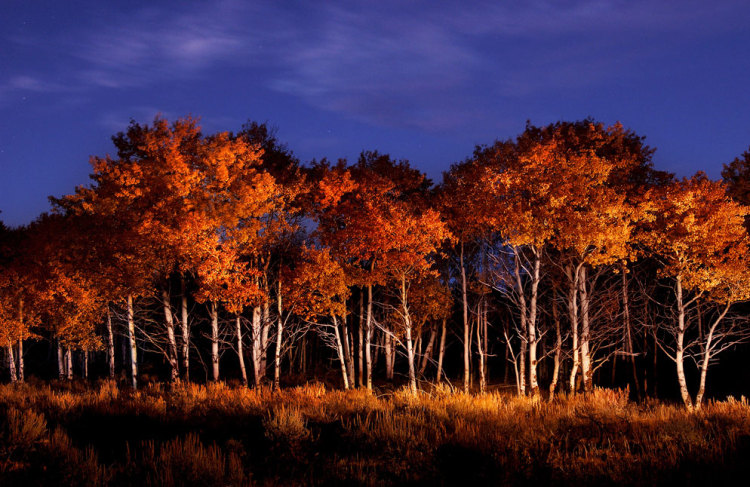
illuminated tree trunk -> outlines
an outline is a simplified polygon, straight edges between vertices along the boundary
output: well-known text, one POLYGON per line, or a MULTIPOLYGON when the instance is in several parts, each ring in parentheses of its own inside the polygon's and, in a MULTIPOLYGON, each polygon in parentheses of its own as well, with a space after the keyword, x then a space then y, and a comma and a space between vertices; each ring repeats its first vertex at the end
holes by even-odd
POLYGON ((82 375, 84 379, 88 379, 89 359, 89 354, 88 349, 84 348, 82 352, 82 360, 83 370, 82 375))
POLYGON ((190 334, 188 318, 189 318, 188 311, 188 305, 186 291, 186 285, 184 276, 181 276, 181 316, 182 338, 182 350, 183 360, 184 378, 186 382, 190 380, 190 363, 189 359, 190 343, 190 334))
POLYGON ((623 262, 621 271, 622 275, 622 291, 623 313, 623 319, 625 327, 627 352, 630 357, 630 361, 632 368, 632 376, 637 398, 638 396, 639 400, 641 396, 640 387, 640 383, 638 377, 631 328, 629 303, 628 282, 626 273, 627 266, 624 260, 623 262))
POLYGON ((358 385, 361 387, 365 385, 364 372, 364 319, 363 315, 364 311, 364 289, 360 288, 358 332, 358 385))
POLYGON ((349 389, 349 379, 345 360, 342 342, 339 330, 338 321, 336 316, 332 316, 336 349, 341 369, 343 382, 345 391, 349 389))
POLYGON ((703 356, 701 362, 701 367, 699 389, 695 401, 695 409, 701 409, 703 399, 705 392, 707 373, 710 361, 712 357, 712 343, 716 330, 720 323, 729 311, 731 305, 727 303, 722 311, 712 324, 705 337, 705 343, 703 351, 703 356))
POLYGON ((688 409, 692 409, 693 405, 687 386, 684 368, 684 339, 686 330, 685 317, 685 308, 683 300, 683 292, 681 276, 677 275, 676 281, 678 321, 677 326, 676 341, 675 358, 678 380, 681 396, 685 405, 688 409))
POLYGON ((366 321, 366 336, 365 351, 366 373, 367 389, 372 391, 372 348, 371 346, 373 330, 372 323, 372 300, 373 296, 371 283, 367 286, 368 290, 367 304, 366 321))
POLYGON ((581 306, 581 341, 580 345, 581 353, 581 368, 585 393, 593 391, 593 376, 592 363, 590 353, 590 330, 589 297, 587 289, 587 271, 585 266, 581 267, 579 283, 579 291, 581 306))
MULTIPOLYGON (((24 382, 24 369, 23 338, 20 336, 17 342, 18 363, 18 367, 16 372, 18 381, 20 382, 24 382)), ((24 316, 23 309, 23 299, 19 300, 18 313, 18 319, 19 325, 23 323, 24 316)))
POLYGON ((531 292, 529 305, 528 332, 529 356, 529 385, 531 396, 537 396, 539 393, 537 373, 537 347, 538 345, 536 327, 537 311, 538 287, 540 279, 540 259, 539 254, 536 249, 533 249, 534 257, 532 275, 531 292))
POLYGON ((8 365, 9 369, 11 383, 15 383, 17 380, 16 365, 14 355, 12 342, 8 339, 8 344, 6 348, 7 358, 8 365))
POLYGON ((132 295, 128 295, 126 299, 127 309, 126 311, 127 315, 128 335, 130 350, 130 373, 131 385, 135 390, 137 387, 137 349, 135 335, 135 327, 133 303, 132 295))
POLYGON ((174 328, 174 322, 168 289, 162 288, 162 302, 168 341, 168 351, 167 356, 170 366, 170 378, 171 382, 176 382, 179 376, 179 372, 177 346, 174 328))
POLYGON ((57 342, 57 353, 58 375, 58 379, 63 380, 65 376, 64 363, 64 356, 60 339, 58 337, 57 342))
POLYGON ((384 353, 386 365, 386 377, 389 381, 393 379, 394 359, 392 352, 392 344, 391 346, 392 338, 390 333, 384 333, 384 353))
POLYGON ((274 388, 279 390, 280 386, 281 356, 281 352, 283 341, 283 315, 281 287, 281 280, 279 279, 277 287, 277 330, 275 351, 274 364, 274 388))
POLYGON ((569 283, 568 307, 569 319, 571 328, 572 342, 572 355, 573 361, 569 381, 569 386, 571 394, 576 393, 576 378, 579 366, 579 352, 578 305, 577 301, 578 293, 578 289, 579 270, 570 265, 566 266, 566 273, 569 283))
POLYGON ((65 354, 66 376, 68 380, 72 380, 73 378, 72 350, 69 345, 66 349, 65 354))
POLYGON ((254 377, 254 384, 256 387, 260 386, 262 374, 261 353, 261 309, 257 306, 253 308, 252 329, 252 354, 254 377))
POLYGON ((219 380, 219 341, 218 331, 219 333, 218 324, 218 307, 215 302, 211 302, 210 306, 211 324, 211 351, 212 373, 212 380, 216 382, 219 380))
POLYGON ((343 347, 349 382, 349 384, 354 385, 355 380, 353 349, 350 339, 349 328, 347 322, 347 316, 344 316, 341 322, 343 347))
MULTIPOLYGON (((521 341, 519 363, 519 389, 521 395, 525 395, 527 388, 526 382, 527 376, 526 366, 527 348, 530 342, 527 309, 527 305, 522 280, 520 264, 519 247, 514 247, 514 267, 516 291, 519 306, 520 316, 520 335, 521 341)), ((534 348, 534 355, 536 351, 534 348)))
POLYGON ((410 390, 414 395, 417 391, 417 387, 415 365, 415 358, 412 335, 412 322, 408 306, 406 281, 405 276, 402 276, 401 281, 401 296, 402 312, 404 321, 406 342, 408 367, 410 390))
POLYGON ((268 340, 271 326, 270 311, 270 304, 268 296, 267 294, 263 306, 263 317, 261 329, 260 352, 260 367, 261 377, 265 377, 267 369, 268 349, 268 340))
POLYGON ((464 371, 463 384, 464 392, 468 392, 470 384, 470 348, 471 340, 469 327, 468 312, 467 285, 466 270, 464 260, 464 243, 462 239, 460 247, 461 288, 462 296, 462 313, 464 329, 463 337, 464 351, 464 371))
POLYGON ((114 380, 115 376, 115 350, 113 329, 111 317, 111 312, 108 304, 107 309, 107 348, 109 372, 109 378, 114 380))
POLYGON ((437 334, 437 330, 434 326, 431 327, 430 334, 427 345, 424 352, 422 356, 419 373, 421 375, 423 375, 430 360, 432 356, 433 352, 434 342, 437 334))
POLYGON ((482 327, 480 323, 477 323, 476 331, 477 347, 478 352, 479 356, 479 387, 480 393, 484 393, 486 385, 485 368, 485 359, 483 351, 482 332, 481 334, 482 327))
POLYGON ((243 385, 247 388, 248 382, 247 373, 244 358, 244 353, 242 336, 241 317, 238 313, 236 319, 236 328, 237 350, 242 381, 243 385))
POLYGON ((436 379, 438 383, 441 381, 441 377, 443 373, 443 361, 445 352, 446 336, 447 327, 446 318, 443 318, 442 322, 441 331, 441 335, 438 359, 437 372, 436 379))
POLYGON ((556 290, 553 290, 552 303, 552 315, 555 328, 556 338, 555 344, 554 361, 552 376, 549 388, 549 400, 553 401, 559 378, 562 348, 562 339, 560 323, 558 314, 556 290))
POLYGON ((23 346, 23 339, 19 339, 17 343, 18 361, 18 367, 17 374, 19 382, 24 382, 25 378, 25 370, 23 346))

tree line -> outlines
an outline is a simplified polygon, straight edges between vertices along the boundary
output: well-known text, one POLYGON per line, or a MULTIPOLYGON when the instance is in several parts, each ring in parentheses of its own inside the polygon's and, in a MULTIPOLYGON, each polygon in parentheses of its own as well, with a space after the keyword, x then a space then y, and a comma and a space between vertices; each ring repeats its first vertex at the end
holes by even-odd
POLYGON ((701 173, 685 179, 655 168, 644 138, 618 124, 608 126, 589 119, 539 127, 529 124, 517 138, 480 146, 465 160, 452 165, 437 185, 409 163, 375 151, 363 152, 355 162, 320 160, 302 164, 265 124, 249 123, 237 133, 204 134, 195 118, 171 122, 157 117, 150 126, 132 122, 126 131, 114 136, 115 156, 91 157, 91 182, 60 198, 51 198, 52 210, 23 228, 0 227, 0 336, 11 381, 24 381, 24 344, 48 342, 60 378, 87 377, 91 359, 106 363, 105 374, 114 379, 121 372, 133 388, 138 386, 140 366, 163 372, 163 379, 189 381, 201 369, 213 382, 232 377, 257 387, 268 381, 278 388, 285 374, 317 375, 335 369, 343 386, 373 389, 373 381, 394 380, 397 368, 413 393, 423 379, 484 391, 491 378, 515 384, 518 393, 534 396, 591 391, 596 381, 628 384, 635 395, 655 394, 657 360, 672 360, 681 398, 688 408, 699 408, 704 400, 709 367, 723 353, 750 338, 746 317, 736 306, 750 297, 746 220, 750 198, 750 151, 723 167, 724 181, 713 181, 701 173))

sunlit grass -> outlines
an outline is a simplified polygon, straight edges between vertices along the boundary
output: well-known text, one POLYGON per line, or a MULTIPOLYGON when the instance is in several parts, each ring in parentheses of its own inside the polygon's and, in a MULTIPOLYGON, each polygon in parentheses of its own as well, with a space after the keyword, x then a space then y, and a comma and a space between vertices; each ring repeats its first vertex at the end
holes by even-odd
POLYGON ((702 475, 723 474, 745 466, 738 458, 747 454, 750 435, 750 406, 745 399, 711 402, 698 412, 690 412, 680 406, 654 401, 628 402, 627 391, 599 390, 586 396, 559 397, 551 402, 496 392, 472 395, 439 387, 413 394, 403 388, 378 396, 363 390, 328 391, 321 383, 282 390, 235 388, 220 384, 151 385, 139 391, 120 390, 112 383, 102 382, 91 388, 61 384, 0 386, 2 480, 47 479, 55 470, 62 483, 74 483, 80 474, 94 483, 139 483, 158 485, 246 485, 251 480, 262 483, 307 483, 346 482, 381 484, 463 478, 507 484, 546 480, 555 483, 580 483, 649 484, 702 475), (89 432, 85 427, 93 417, 104 431, 89 432), (131 421, 133 428, 119 428, 120 421, 131 421), (47 465, 42 472, 32 465, 47 465))

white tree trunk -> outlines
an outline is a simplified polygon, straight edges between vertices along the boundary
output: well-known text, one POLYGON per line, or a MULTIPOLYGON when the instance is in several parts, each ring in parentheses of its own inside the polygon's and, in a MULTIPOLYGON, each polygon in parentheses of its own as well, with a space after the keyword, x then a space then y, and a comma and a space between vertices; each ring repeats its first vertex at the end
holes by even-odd
POLYGON ((6 349, 7 355, 7 359, 9 370, 11 383, 16 383, 17 381, 16 365, 14 355, 12 342, 9 339, 6 349))
POLYGON ((114 381, 115 375, 115 350, 113 329, 111 317, 111 312, 108 304, 107 309, 107 320, 106 324, 107 328, 107 349, 109 372, 109 378, 114 381))
POLYGON ((132 295, 128 295, 126 299, 127 311, 128 336, 130 349, 130 373, 131 385, 133 389, 137 389, 137 348, 135 334, 135 329, 134 312, 132 295))
POLYGON ((520 338, 521 340, 519 361, 519 389, 521 395, 525 395, 527 388, 527 373, 526 366, 527 350, 529 343, 529 319, 525 293, 522 281, 519 251, 519 247, 514 247, 514 267, 516 291, 519 306, 520 322, 520 338))
POLYGON ((429 362, 432 357, 434 344, 436 337, 437 333, 437 329, 433 326, 431 327, 430 334, 427 345, 424 352, 422 356, 419 372, 420 375, 424 375, 424 373, 429 362))
POLYGON ((73 380, 73 371, 72 354, 72 350, 68 345, 65 352, 66 374, 68 380, 73 380))
POLYGON ((441 377, 443 373, 443 362, 445 351, 447 324, 447 318, 443 318, 442 322, 441 331, 441 335, 438 359, 437 372, 436 379, 438 383, 441 381, 441 377))
POLYGON ((238 313, 236 319, 236 328, 237 350, 241 375, 243 386, 247 387, 248 383, 247 373, 244 358, 244 353, 242 336, 241 317, 238 313))
POLYGON ((59 338, 56 340, 57 344, 57 353, 58 375, 58 379, 63 380, 65 376, 64 359, 62 345, 59 338))
POLYGON ((252 329, 252 348, 251 350, 252 354, 254 378, 254 384, 256 387, 260 386, 262 376, 261 349, 262 351, 261 338, 261 309, 257 306, 253 308, 252 329))
POLYGON ((215 382, 219 381, 219 377, 220 373, 219 368, 219 347, 218 306, 216 302, 211 302, 210 306, 211 324, 211 351, 212 373, 212 380, 215 382))
POLYGON ((170 378, 171 382, 176 382, 179 377, 179 370, 177 348, 173 315, 171 306, 169 293, 167 289, 163 288, 161 292, 162 303, 168 340, 168 345, 167 356, 170 367, 170 378))
POLYGON ((366 375, 367 389, 372 391, 372 342, 373 329, 372 322, 372 301, 373 297, 372 288, 372 283, 367 286, 368 290, 366 320, 366 328, 365 333, 366 337, 365 346, 365 355, 366 375))
POLYGON ((552 303, 552 312, 556 335, 553 372, 549 388, 549 399, 551 402, 554 398, 559 378, 562 348, 562 337, 559 317, 558 314, 556 295, 556 291, 553 290, 552 303))
POLYGON ((360 287, 359 315, 358 328, 358 338, 357 342, 358 346, 358 386, 361 387, 365 386, 364 369, 364 316, 363 318, 364 310, 364 288, 360 287))
POLYGON ((527 324, 528 328, 529 358, 529 385, 531 396, 537 396, 539 393, 537 373, 537 345, 538 345, 536 328, 537 312, 538 287, 540 279, 540 256, 537 250, 533 248, 534 260, 532 274, 531 292, 529 306, 529 316, 527 324))
POLYGON ((412 335, 412 324, 411 317, 409 312, 406 282, 405 276, 402 276, 401 281, 401 296, 402 312, 404 321, 406 340, 408 368, 410 391, 415 395, 417 391, 416 373, 415 368, 415 358, 412 335))
POLYGON ((703 351, 703 355, 701 363, 701 368, 699 389, 695 401, 695 409, 701 409, 703 399, 705 392, 706 381, 708 368, 712 357, 712 342, 717 328, 730 309, 731 304, 727 303, 722 311, 712 324, 705 338, 705 345, 703 351))
POLYGON ((332 316, 333 322, 335 341, 336 349, 341 368, 343 382, 345 391, 349 389, 349 380, 344 354, 342 342, 339 330, 338 322, 336 316, 332 316))
POLYGON ((593 390, 593 374, 592 363, 590 353, 590 330, 589 297, 587 287, 587 270, 583 265, 580 272, 579 290, 581 309, 581 334, 580 338, 581 362, 581 370, 583 379, 584 391, 588 393, 593 390))
POLYGON ((24 382, 25 378, 25 367, 24 358, 23 343, 23 339, 18 339, 18 367, 17 374, 19 382, 24 382))
POLYGON ((182 354, 184 374, 184 378, 187 383, 190 379, 190 363, 189 359, 190 345, 190 330, 189 323, 188 304, 186 292, 186 285, 184 276, 181 276, 181 317, 182 339, 182 354))
POLYGON ((274 388, 279 390, 280 386, 281 356, 281 352, 283 341, 283 313, 281 289, 281 282, 279 279, 277 289, 277 331, 274 364, 274 388))
POLYGON ((678 320, 677 326, 676 341, 675 358, 678 380, 681 396, 686 407, 690 410, 694 407, 687 387, 687 385, 684 368, 684 339, 686 330, 685 315, 685 308, 683 298, 683 292, 681 279, 681 275, 677 275, 676 281, 678 320))
POLYGON ((464 330, 463 331, 463 343, 464 347, 463 352, 464 367, 463 384, 464 392, 468 392, 470 385, 470 351, 471 339, 469 327, 468 312, 467 283, 466 272, 464 258, 464 243, 462 239, 460 246, 460 259, 461 281, 462 303, 462 314, 464 330))
POLYGON ((569 319, 571 328, 572 342, 571 348, 573 361, 569 381, 569 387, 571 394, 576 394, 576 378, 579 366, 579 355, 578 302, 577 304, 578 290, 579 268, 574 269, 572 265, 567 265, 565 269, 569 283, 568 308, 569 319))

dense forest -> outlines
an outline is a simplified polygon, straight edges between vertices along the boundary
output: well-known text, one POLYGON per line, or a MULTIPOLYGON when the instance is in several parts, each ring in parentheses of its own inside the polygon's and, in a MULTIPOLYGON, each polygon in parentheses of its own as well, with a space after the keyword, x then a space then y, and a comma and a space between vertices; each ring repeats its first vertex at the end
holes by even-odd
MULTIPOLYGON (((517 138, 480 146, 463 161, 455 163, 436 184, 408 162, 374 151, 363 152, 356 161, 299 161, 265 124, 249 123, 237 133, 203 134, 196 119, 156 119, 149 125, 134 123, 113 138, 115 155, 91 158, 91 182, 52 202, 52 209, 24 228, 0 227, 0 338, 7 380, 20 383, 32 375, 45 379, 110 378, 133 390, 148 383, 227 382, 250 387, 296 385, 315 379, 336 387, 369 390, 392 383, 405 384, 412 395, 430 382, 472 393, 506 385, 519 395, 553 400, 556 394, 590 393, 598 386, 627 387, 632 398, 658 396, 680 400, 689 409, 699 409, 705 401, 711 366, 726 355, 735 364, 750 333, 744 301, 750 298, 750 266, 746 220, 750 198, 750 151, 724 166, 722 182, 700 173, 683 179, 655 168, 644 138, 618 124, 609 127, 594 121, 560 122, 540 128, 529 124, 517 138)), ((739 380, 729 367, 721 373, 739 380)))

